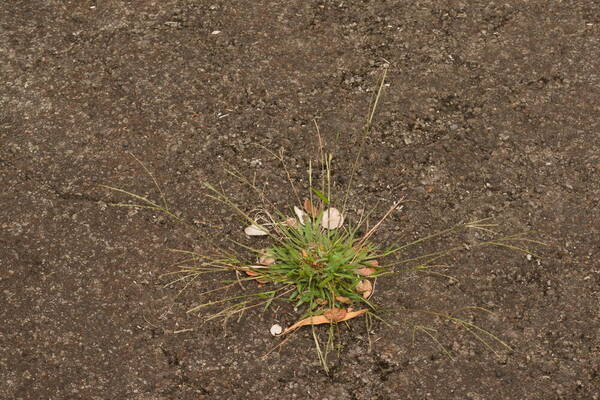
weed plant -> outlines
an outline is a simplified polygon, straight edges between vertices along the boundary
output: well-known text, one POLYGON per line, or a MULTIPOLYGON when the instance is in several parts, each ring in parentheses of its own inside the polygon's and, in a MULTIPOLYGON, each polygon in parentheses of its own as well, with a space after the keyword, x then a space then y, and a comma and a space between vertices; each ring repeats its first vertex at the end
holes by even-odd
MULTIPOLYGON (((334 330, 337 324, 365 314, 368 325, 375 318, 390 324, 379 315, 377 306, 372 300, 375 280, 394 274, 414 271, 447 276, 438 271, 446 266, 438 260, 464 247, 458 246, 441 251, 407 259, 396 259, 405 249, 460 230, 478 230, 492 236, 490 240, 480 242, 475 247, 495 245, 530 253, 526 243, 540 243, 522 234, 499 236, 493 230, 493 225, 487 219, 460 224, 411 242, 383 250, 371 239, 392 212, 401 209, 402 199, 395 201, 380 220, 369 229, 367 216, 361 215, 356 224, 344 224, 351 185, 384 85, 385 69, 374 94, 348 183, 339 208, 334 207, 331 191, 331 155, 324 152, 322 139, 317 126, 321 169, 321 181, 319 187, 313 184, 312 162, 308 169, 309 186, 306 196, 301 196, 292 182, 282 153, 273 155, 281 161, 298 204, 290 208, 289 213, 281 213, 269 206, 267 198, 258 188, 241 174, 232 169, 228 170, 232 177, 246 184, 261 197, 265 206, 259 216, 250 215, 224 193, 209 183, 204 183, 209 197, 226 205, 247 222, 245 231, 248 236, 269 236, 272 241, 271 247, 260 249, 231 240, 234 245, 253 254, 249 260, 231 249, 225 250, 215 247, 215 255, 205 255, 183 250, 175 250, 185 257, 177 266, 177 270, 166 274, 179 276, 166 285, 183 284, 182 291, 204 274, 227 271, 236 274, 219 288, 203 292, 199 296, 230 289, 238 285, 242 288, 242 294, 204 302, 192 308, 188 312, 200 312, 208 306, 220 306, 219 311, 205 315, 204 319, 229 318, 251 308, 262 307, 266 309, 275 301, 289 301, 299 313, 297 322, 286 329, 271 331, 276 335, 286 335, 303 326, 311 326, 317 354, 323 368, 328 371, 327 354, 334 349, 334 330), (327 340, 323 345, 315 326, 322 324, 328 325, 327 340), (253 281, 254 290, 243 285, 253 281), (394 259, 385 263, 386 257, 394 259)), ((164 213, 168 217, 192 227, 171 210, 157 181, 148 169, 136 159, 152 179, 160 194, 161 202, 157 202, 131 192, 111 186, 103 187, 126 195, 138 202, 132 203, 112 203, 116 206, 148 209, 164 213)), ((493 343, 509 350, 506 343, 490 332, 451 313, 424 310, 426 314, 443 319, 469 332, 490 350, 496 352, 493 343)), ((399 321, 428 336, 452 358, 451 353, 440 344, 433 328, 420 325, 406 317, 401 317, 399 321)), ((473 306, 472 310, 487 311, 473 306)))

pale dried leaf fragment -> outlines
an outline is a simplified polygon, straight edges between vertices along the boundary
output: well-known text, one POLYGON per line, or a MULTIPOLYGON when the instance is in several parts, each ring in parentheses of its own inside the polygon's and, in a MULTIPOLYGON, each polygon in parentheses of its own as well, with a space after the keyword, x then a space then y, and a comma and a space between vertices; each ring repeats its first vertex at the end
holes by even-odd
POLYGON ((239 268, 242 270, 255 269, 266 269, 267 267, 263 265, 251 265, 243 267, 239 268))
POLYGON ((333 207, 324 211, 321 223, 322 226, 327 229, 336 229, 342 226, 344 221, 344 218, 340 211, 333 207))
POLYGON ((294 206, 294 211, 299 220, 300 224, 304 225, 305 221, 305 219, 307 216, 307 214, 297 206, 294 206))
POLYGON ((368 260, 370 261, 366 261, 365 264, 370 266, 375 267, 379 266, 379 264, 378 260, 368 260))
MULTIPOLYGON (((281 335, 284 335, 306 325, 317 325, 321 324, 332 323, 332 321, 322 314, 318 316, 308 317, 302 320, 298 321, 291 326, 284 330, 281 335)), ((361 309, 353 312, 351 308, 347 308, 345 316, 340 320, 336 322, 346 321, 356 317, 365 313, 369 310, 367 309, 361 309)))
POLYGON ((245 234, 249 236, 261 236, 268 235, 268 231, 264 228, 253 224, 244 229, 245 234))
POLYGON ((371 282, 367 279, 362 279, 356 287, 356 290, 366 299, 370 297, 373 291, 373 286, 371 282))
POLYGON ((358 274, 362 276, 369 276, 375 273, 376 271, 376 269, 372 267, 364 267, 356 269, 357 274, 358 274))

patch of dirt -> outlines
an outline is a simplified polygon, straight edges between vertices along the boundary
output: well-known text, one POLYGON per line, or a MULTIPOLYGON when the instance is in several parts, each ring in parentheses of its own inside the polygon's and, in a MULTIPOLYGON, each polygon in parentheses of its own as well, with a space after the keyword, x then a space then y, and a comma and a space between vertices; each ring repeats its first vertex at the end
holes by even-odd
MULTIPOLYGON (((179 1, 56 1, 9 1, 0 5, 0 61, 2 88, 0 95, 0 234, 1 252, 0 397, 10 399, 262 399, 272 397, 330 399, 598 399, 600 391, 600 275, 598 238, 600 233, 600 75, 600 4, 587 1, 472 2, 452 1, 179 1), (293 181, 305 186, 308 160, 316 158, 314 118, 334 154, 335 180, 340 188, 347 184, 368 103, 384 63, 390 66, 387 85, 350 194, 354 208, 375 207, 374 219, 403 195, 408 199, 402 212, 394 214, 376 239, 385 244, 409 241, 457 223, 492 216, 507 233, 532 230, 549 245, 531 259, 503 247, 461 251, 448 260, 457 282, 436 276, 401 274, 378 282, 374 300, 395 312, 386 317, 396 325, 374 324, 370 338, 358 319, 340 331, 342 349, 329 376, 320 371, 309 331, 298 331, 291 342, 265 358, 261 356, 278 343, 268 332, 273 322, 288 326, 295 318, 282 307, 272 312, 250 311, 238 322, 201 324, 197 315, 185 312, 200 300, 197 293, 217 285, 222 276, 197 282, 180 295, 162 276, 176 259, 168 248, 209 250, 209 239, 221 244, 228 235, 243 239, 243 224, 227 208, 205 200, 201 182, 221 183, 239 204, 254 204, 257 196, 223 171, 227 164, 257 179, 281 208, 295 201, 280 164, 259 147, 285 150, 293 181), (97 187, 105 183, 158 199, 151 180, 127 153, 136 154, 161 182, 172 207, 207 232, 203 237, 154 213, 109 207, 109 201, 124 200, 97 187), (515 350, 497 357, 465 331, 432 318, 406 314, 405 309, 457 310, 469 306, 486 307, 496 314, 460 314, 498 335, 515 350), (404 317, 438 328, 438 340, 456 356, 452 361, 424 333, 414 336, 404 317)), ((441 240, 406 253, 412 256, 451 244, 441 240)), ((461 245, 476 237, 456 237, 461 245)))

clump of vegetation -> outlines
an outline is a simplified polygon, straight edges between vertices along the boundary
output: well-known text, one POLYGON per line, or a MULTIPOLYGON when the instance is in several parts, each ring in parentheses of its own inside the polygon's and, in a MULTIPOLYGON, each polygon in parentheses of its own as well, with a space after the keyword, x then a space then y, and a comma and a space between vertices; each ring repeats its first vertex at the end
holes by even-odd
MULTIPOLYGON (((303 308, 305 318, 282 332, 287 333, 303 325, 344 321, 364 313, 370 308, 375 308, 368 300, 373 292, 372 280, 386 270, 379 266, 378 258, 387 255, 368 240, 375 230, 371 230, 363 236, 357 236, 359 225, 349 229, 344 226, 344 215, 335 207, 324 208, 330 201, 321 191, 313 188, 313 192, 319 195, 319 203, 307 198, 304 202, 302 209, 294 205, 295 217, 281 216, 277 221, 269 215, 269 227, 262 225, 246 216, 253 223, 245 229, 245 233, 250 236, 271 235, 275 243, 272 247, 257 251, 257 265, 242 266, 241 270, 261 284, 272 283, 281 287, 277 292, 271 292, 274 297, 278 291, 286 292, 284 299, 294 303, 295 308, 303 308), (368 307, 355 311, 354 307, 368 307)), ((208 186, 217 194, 216 198, 228 204, 228 199, 211 186, 208 186)), ((397 202, 390 211, 398 206, 397 202)))
POLYGON ((258 280, 286 285, 293 289, 288 299, 295 302, 295 307, 306 306, 307 312, 314 313, 326 306, 330 309, 339 308, 354 304, 368 303, 368 298, 372 292, 372 286, 365 277, 378 274, 374 246, 356 238, 354 230, 346 231, 341 229, 341 214, 334 207, 326 210, 317 209, 312 216, 302 215, 301 219, 289 218, 274 226, 279 234, 277 245, 264 250, 259 260, 260 266, 249 267, 246 274, 256 276, 258 280))
MULTIPOLYGON (((245 233, 249 236, 269 236, 273 243, 269 248, 256 249, 249 245, 232 241, 236 245, 252 253, 249 259, 229 251, 217 250, 214 255, 206 255, 180 250, 186 257, 172 274, 180 275, 167 285, 184 284, 182 291, 203 274, 232 270, 235 276, 221 287, 202 293, 204 295, 239 285, 243 290, 242 294, 202 303, 189 310, 196 313, 209 306, 222 305, 218 312, 206 315, 206 320, 230 317, 256 307, 268 308, 274 301, 289 301, 298 312, 298 321, 284 329, 275 324, 270 331, 275 336, 286 335, 304 326, 312 326, 317 353, 322 366, 328 371, 327 354, 333 349, 334 327, 339 323, 364 315, 380 319, 377 306, 372 300, 376 279, 410 270, 444 275, 433 270, 445 267, 437 262, 443 256, 463 248, 459 246, 409 259, 384 262, 387 257, 398 254, 408 248, 451 232, 474 229, 495 236, 476 245, 481 247, 491 245, 506 247, 532 253, 521 244, 534 241, 521 234, 498 237, 486 219, 458 225, 409 243, 383 250, 373 239, 374 235, 390 215, 401 208, 402 199, 395 201, 379 221, 369 229, 367 215, 359 215, 356 224, 346 224, 346 207, 353 177, 383 89, 385 77, 385 70, 370 106, 361 141, 343 199, 336 208, 332 196, 331 166, 332 156, 324 153, 321 136, 317 128, 320 149, 321 179, 319 187, 313 186, 313 172, 311 163, 308 170, 309 186, 303 201, 292 181, 282 154, 272 154, 282 162, 298 204, 290 208, 288 214, 269 208, 267 203, 258 215, 250 215, 224 193, 208 183, 204 184, 211 198, 224 204, 246 221, 245 233), (328 338, 324 347, 314 327, 323 324, 328 326, 328 338), (243 283, 255 281, 254 290, 246 288, 243 283)), ((117 206, 143 208, 161 212, 178 222, 187 223, 171 210, 158 183, 151 173, 136 159, 151 177, 161 196, 160 203, 119 188, 104 186, 110 190, 125 194, 138 201, 137 203, 113 203, 117 206)), ((449 321, 465 329, 493 351, 490 340, 508 349, 507 344, 491 333, 469 322, 441 312, 424 311, 429 314, 449 321)), ((416 324, 406 318, 401 318, 402 322, 411 325, 414 331, 421 331, 439 345, 433 329, 416 324)), ((253 184, 236 171, 229 171, 233 177, 245 183, 265 199, 253 184)))

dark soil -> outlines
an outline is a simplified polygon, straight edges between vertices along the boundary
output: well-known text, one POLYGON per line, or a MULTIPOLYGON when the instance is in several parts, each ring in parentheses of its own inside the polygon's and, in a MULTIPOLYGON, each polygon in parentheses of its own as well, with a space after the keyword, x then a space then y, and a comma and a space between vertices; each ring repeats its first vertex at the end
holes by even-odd
MULTIPOLYGON (((125 2, 102 0, 10 0, 0 4, 0 202, 0 285, 2 300, 0 328, 0 398, 17 399, 598 399, 600 391, 600 65, 600 3, 593 1, 261 1, 142 0, 125 2), (316 158, 314 118, 334 155, 335 180, 340 188, 348 182, 364 117, 384 64, 389 64, 388 82, 352 188, 352 207, 375 208, 375 219, 396 199, 406 195, 404 210, 392 216, 376 238, 380 243, 406 242, 460 222, 493 216, 505 233, 529 231, 549 246, 533 246, 540 258, 497 247, 459 251, 447 260, 458 283, 439 276, 402 274, 378 282, 374 301, 396 312, 384 315, 393 326, 375 322, 369 339, 361 317, 339 331, 342 348, 328 376, 319 368, 309 329, 299 332, 277 352, 260 357, 279 342, 268 333, 273 322, 288 326, 296 317, 284 307, 246 312, 240 320, 201 324, 201 315, 185 313, 201 300, 197 295, 228 275, 197 281, 178 297, 180 287, 163 287, 176 256, 168 248, 209 252, 208 239, 222 243, 231 236, 260 247, 263 239, 250 241, 242 236, 243 222, 228 209, 204 198, 203 181, 219 184, 248 212, 259 204, 256 195, 223 171, 227 165, 255 178, 279 207, 295 201, 279 162, 256 144, 277 152, 283 147, 294 183, 305 186, 308 160, 316 158), (208 233, 203 237, 158 214, 108 206, 125 198, 96 186, 105 183, 159 199, 151 179, 128 153, 136 155, 156 176, 173 208, 208 233), (457 314, 495 333, 515 350, 495 355, 463 329, 406 309, 458 310, 468 306, 486 307, 495 315, 464 311, 457 314), (410 318, 438 329, 437 339, 455 355, 453 361, 424 333, 415 334, 402 318, 410 318)), ((407 255, 473 242, 478 237, 465 235, 431 242, 407 255)))

